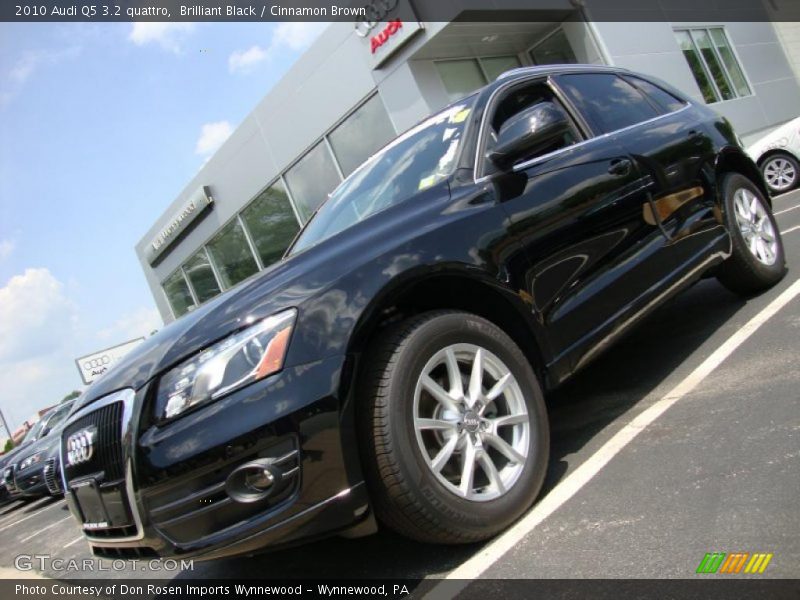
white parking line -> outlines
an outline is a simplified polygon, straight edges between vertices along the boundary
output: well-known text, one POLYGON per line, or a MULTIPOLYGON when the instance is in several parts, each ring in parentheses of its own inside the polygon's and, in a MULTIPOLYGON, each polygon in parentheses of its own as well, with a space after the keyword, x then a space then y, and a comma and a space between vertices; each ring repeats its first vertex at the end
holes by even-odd
POLYGON ((34 512, 14 522, 8 524, 0 528, 0 532, 2 532, 35 516, 54 507, 58 507, 63 506, 63 501, 59 501, 49 505, 34 512))
POLYGON ((773 213, 774 217, 794 210, 800 209, 800 205, 799 205, 788 208, 773 213))
POLYGON ((800 293, 800 278, 766 307, 732 335, 685 378, 663 397, 634 418, 611 438, 596 452, 559 483, 544 497, 517 523, 447 575, 446 579, 455 581, 433 588, 425 598, 451 598, 465 588, 471 580, 477 578, 573 496, 608 464, 610 460, 668 409, 692 391, 727 358, 765 323, 800 293))
POLYGON ((85 538, 82 534, 81 536, 69 542, 62 547, 62 548, 66 548, 71 546, 80 541, 85 539, 85 538))
POLYGON ((45 531, 69 519, 73 519, 72 515, 68 515, 68 516, 47 526, 24 538, 19 543, 23 543, 32 539, 40 534, 45 531))
POLYGON ((780 232, 782 236, 783 235, 799 230, 800 229, 800 225, 796 226, 795 226, 788 229, 780 232))

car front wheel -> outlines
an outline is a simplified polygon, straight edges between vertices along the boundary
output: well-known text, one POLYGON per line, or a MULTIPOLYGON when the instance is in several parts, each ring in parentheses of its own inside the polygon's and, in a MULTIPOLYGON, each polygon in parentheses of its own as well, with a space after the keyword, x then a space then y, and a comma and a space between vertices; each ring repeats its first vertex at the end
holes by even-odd
POLYGON ((505 333, 487 320, 468 313, 437 311, 414 317, 392 328, 372 347, 361 401, 362 453, 377 515, 382 522, 402 534, 421 541, 439 543, 467 543, 489 538, 508 526, 532 504, 541 488, 548 462, 549 432, 541 389, 526 357, 505 333))

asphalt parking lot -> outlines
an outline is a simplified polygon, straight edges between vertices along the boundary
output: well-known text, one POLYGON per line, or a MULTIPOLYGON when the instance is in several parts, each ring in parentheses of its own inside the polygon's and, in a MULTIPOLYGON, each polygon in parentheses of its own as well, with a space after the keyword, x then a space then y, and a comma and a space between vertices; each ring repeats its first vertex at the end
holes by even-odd
MULTIPOLYGON (((195 564, 192 570, 176 571, 128 570, 103 572, 102 577, 133 578, 247 578, 251 577, 444 578, 477 555, 483 563, 477 572, 487 578, 692 578, 706 552, 766 552, 774 555, 762 577, 793 578, 800 576, 800 378, 800 298, 791 299, 679 398, 668 396, 678 385, 696 376, 696 369, 799 279, 800 269, 800 191, 775 198, 774 208, 784 239, 791 272, 779 286, 759 297, 745 301, 724 290, 714 279, 706 280, 664 306, 625 339, 549 398, 553 445, 546 487, 538 504, 555 507, 533 526, 516 532, 512 543, 441 548, 415 543, 386 531, 357 541, 336 538, 272 554, 195 564), (671 404, 604 463, 596 458, 621 431, 628 431, 635 419, 666 398, 671 404), (569 488, 571 475, 598 463, 580 488, 569 488)), ((15 557, 21 554, 80 560, 91 556, 61 498, 0 506, 0 576, 16 577, 15 557)), ((60 572, 47 568, 33 572, 46 577, 89 578, 99 575, 92 571, 60 572)))

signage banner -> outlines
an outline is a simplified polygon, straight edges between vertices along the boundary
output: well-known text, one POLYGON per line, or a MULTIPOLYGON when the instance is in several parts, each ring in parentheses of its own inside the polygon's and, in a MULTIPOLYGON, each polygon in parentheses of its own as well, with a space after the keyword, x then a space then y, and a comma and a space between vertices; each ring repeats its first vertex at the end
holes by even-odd
POLYGON ((407 42, 423 29, 409 0, 364 0, 363 15, 357 17, 354 23, 355 33, 364 40, 364 45, 370 58, 372 68, 376 70, 407 42))
POLYGON ((104 374, 118 361, 142 342, 145 338, 141 337, 110 348, 105 349, 76 359, 75 361, 83 381, 87 385, 91 383, 104 374))
POLYGON ((178 238, 206 209, 212 205, 213 200, 207 186, 201 186, 186 200, 172 216, 167 223, 158 233, 145 249, 145 255, 150 265, 154 264, 159 258, 178 238))

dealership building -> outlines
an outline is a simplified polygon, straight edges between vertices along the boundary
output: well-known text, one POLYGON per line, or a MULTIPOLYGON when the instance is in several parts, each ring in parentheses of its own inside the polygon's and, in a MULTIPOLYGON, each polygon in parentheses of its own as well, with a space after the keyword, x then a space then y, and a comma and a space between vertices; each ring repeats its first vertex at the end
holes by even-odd
POLYGON ((161 315, 168 323, 279 260, 300 227, 339 182, 386 142, 432 112, 486 84, 505 71, 520 66, 575 62, 614 65, 654 75, 729 117, 746 143, 800 114, 800 88, 795 70, 799 61, 785 41, 799 39, 796 23, 771 23, 767 12, 745 23, 732 7, 738 4, 698 0, 691 5, 708 5, 700 21, 687 21, 687 12, 672 14, 662 11, 658 0, 638 0, 643 22, 612 21, 601 12, 603 0, 547 0, 546 18, 516 22, 471 22, 459 17, 461 5, 475 4, 465 0, 453 0, 452 20, 432 20, 406 2, 378 0, 380 22, 332 23, 260 102, 175 199, 164 198, 165 210, 135 247, 161 315))

